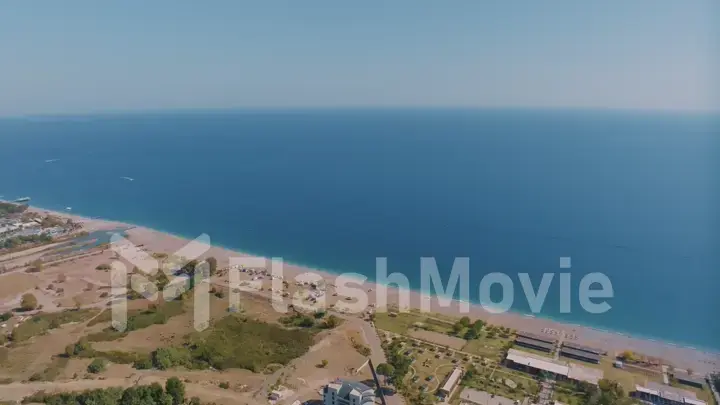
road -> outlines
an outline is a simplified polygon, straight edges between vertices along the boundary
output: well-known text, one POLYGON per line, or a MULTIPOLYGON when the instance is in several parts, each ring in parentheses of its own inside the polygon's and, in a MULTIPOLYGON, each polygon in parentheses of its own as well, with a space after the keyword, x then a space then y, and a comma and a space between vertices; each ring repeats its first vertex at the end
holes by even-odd
POLYGON ((365 341, 367 342, 368 346, 371 350, 371 355, 370 357, 374 365, 378 365, 387 361, 382 345, 381 340, 373 324, 355 316, 351 316, 337 313, 337 315, 353 325, 360 327, 365 341))

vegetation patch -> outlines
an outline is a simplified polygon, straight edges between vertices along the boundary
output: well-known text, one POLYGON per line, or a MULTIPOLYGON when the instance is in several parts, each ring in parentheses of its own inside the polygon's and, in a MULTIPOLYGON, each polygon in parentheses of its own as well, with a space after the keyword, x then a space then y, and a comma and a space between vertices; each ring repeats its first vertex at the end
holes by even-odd
POLYGON ((83 338, 79 342, 66 346, 64 354, 66 358, 77 357, 105 359, 114 363, 125 364, 133 364, 149 360, 149 355, 140 353, 117 351, 106 351, 108 352, 94 350, 87 338, 83 338))
POLYGON ((29 379, 31 381, 52 381, 56 379, 60 374, 67 364, 69 359, 61 357, 55 357, 50 365, 42 372, 33 374, 29 379))
POLYGON ((326 329, 331 329, 336 327, 341 323, 341 319, 334 315, 326 316, 325 312, 320 311, 315 313, 311 316, 296 312, 289 316, 281 317, 278 321, 286 326, 291 327, 326 329))
POLYGON ((313 333, 303 329, 289 330, 276 325, 234 315, 230 315, 218 321, 211 330, 192 336, 185 346, 174 348, 161 348, 153 352, 149 364, 147 360, 136 363, 136 368, 147 368, 152 367, 163 369, 180 366, 190 368, 205 368, 212 367, 218 369, 241 368, 261 373, 269 364, 286 364, 307 352, 313 342, 313 333))
POLYGON ((42 313, 32 316, 31 318, 20 324, 12 331, 11 338, 14 342, 26 341, 34 336, 45 334, 48 330, 57 328, 65 324, 73 322, 81 322, 90 318, 97 313, 97 310, 91 309, 84 309, 78 310, 73 309, 60 312, 50 313, 42 313))
POLYGON ((7 238, 0 242, 0 249, 12 249, 26 244, 45 243, 52 241, 52 237, 46 234, 42 234, 38 235, 16 236, 7 238))
MULTIPOLYGON (((186 403, 185 388, 184 383, 174 376, 167 380, 164 388, 158 382, 150 385, 135 386, 124 389, 117 387, 102 389, 87 390, 82 392, 69 392, 48 394, 44 392, 39 392, 23 399, 23 403, 42 403, 50 405, 181 405, 186 403)), ((194 398, 189 402, 193 405, 199 405, 199 400, 194 398)))
MULTIPOLYGON (((144 310, 135 310, 128 313, 126 330, 122 332, 115 329, 111 326, 99 332, 88 335, 87 340, 91 342, 96 342, 117 340, 126 336, 130 332, 148 327, 157 324, 165 324, 171 318, 184 313, 184 305, 182 301, 170 301, 154 306, 144 310)), ((89 322, 88 326, 112 321, 112 314, 110 310, 106 310, 89 322)))

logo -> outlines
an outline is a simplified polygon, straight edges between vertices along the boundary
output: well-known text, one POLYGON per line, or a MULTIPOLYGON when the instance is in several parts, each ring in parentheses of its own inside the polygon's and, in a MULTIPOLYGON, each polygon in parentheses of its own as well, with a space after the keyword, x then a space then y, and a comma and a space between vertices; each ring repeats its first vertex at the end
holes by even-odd
POLYGON ((209 300, 210 282, 209 265, 200 259, 211 247, 209 235, 204 234, 189 242, 171 255, 152 256, 119 234, 114 234, 111 238, 111 247, 119 258, 111 263, 111 293, 114 298, 111 302, 112 327, 121 332, 128 329, 127 308, 128 295, 135 293, 150 301, 158 301, 160 293, 165 301, 173 300, 191 289, 193 293, 194 327, 199 331, 206 329, 209 323, 209 300), (129 269, 125 262, 134 267, 129 269), (163 290, 157 290, 159 285, 163 290))

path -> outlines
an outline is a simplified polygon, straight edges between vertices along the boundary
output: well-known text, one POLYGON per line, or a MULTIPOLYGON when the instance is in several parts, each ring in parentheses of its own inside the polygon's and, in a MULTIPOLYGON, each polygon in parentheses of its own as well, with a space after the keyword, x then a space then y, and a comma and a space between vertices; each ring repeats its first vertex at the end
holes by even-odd
POLYGON ((540 387, 541 387, 539 395, 539 401, 538 405, 550 405, 554 403, 553 399, 554 385, 554 381, 550 380, 545 380, 540 383, 540 387))
POLYGON ((563 329, 559 334, 559 338, 554 348, 553 356, 554 360, 559 360, 560 352, 561 348, 566 337, 566 333, 563 329))

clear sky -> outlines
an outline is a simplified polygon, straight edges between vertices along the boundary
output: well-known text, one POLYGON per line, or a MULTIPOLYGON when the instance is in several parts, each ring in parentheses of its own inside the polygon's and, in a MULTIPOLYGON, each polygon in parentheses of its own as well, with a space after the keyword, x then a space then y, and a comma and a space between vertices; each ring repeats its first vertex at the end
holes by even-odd
POLYGON ((0 116, 12 115, 179 108, 449 106, 589 107, 647 109, 720 110, 720 0, 390 0, 382 1, 302 0, 225 0, 203 1, 177 0, 125 0, 113 2, 90 0, 7 1, 0 4, 0 116))

